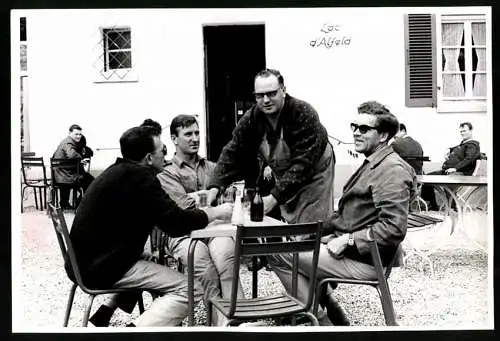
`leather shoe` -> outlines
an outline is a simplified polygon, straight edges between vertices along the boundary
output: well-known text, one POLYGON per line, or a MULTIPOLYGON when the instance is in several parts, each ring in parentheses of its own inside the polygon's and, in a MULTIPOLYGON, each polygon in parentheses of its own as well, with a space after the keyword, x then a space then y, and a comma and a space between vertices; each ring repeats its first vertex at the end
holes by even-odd
POLYGON ((327 310, 327 316, 330 321, 336 326, 350 326, 350 323, 342 307, 338 303, 330 294, 321 298, 320 302, 321 306, 327 310))

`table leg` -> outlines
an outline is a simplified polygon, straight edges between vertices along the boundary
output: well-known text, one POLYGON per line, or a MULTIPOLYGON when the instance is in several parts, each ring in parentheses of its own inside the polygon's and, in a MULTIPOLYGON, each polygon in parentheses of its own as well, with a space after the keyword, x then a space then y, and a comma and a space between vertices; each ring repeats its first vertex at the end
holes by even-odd
POLYGON ((188 325, 193 327, 194 323, 194 252, 196 245, 198 241, 197 239, 191 239, 188 251, 188 325))
MULTIPOLYGON (((450 196, 453 201, 455 201, 455 207, 457 211, 457 231, 462 233, 466 238, 478 247, 481 251, 486 251, 486 248, 480 244, 473 238, 468 234, 465 228, 464 223, 464 212, 461 204, 458 198, 454 192, 453 190, 446 186, 441 186, 450 196)), ((453 214, 453 211, 451 209, 450 214, 453 214)))

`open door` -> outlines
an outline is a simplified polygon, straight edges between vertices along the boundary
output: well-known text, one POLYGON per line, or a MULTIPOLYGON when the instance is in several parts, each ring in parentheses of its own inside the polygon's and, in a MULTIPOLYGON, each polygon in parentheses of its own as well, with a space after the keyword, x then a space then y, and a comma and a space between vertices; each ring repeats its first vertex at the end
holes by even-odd
POLYGON ((265 28, 263 24, 257 25, 235 25, 207 26, 203 27, 205 59, 205 75, 207 138, 207 158, 216 162, 223 147, 231 138, 236 123, 243 114, 254 102, 253 92, 254 88, 254 78, 257 72, 265 68, 265 28))

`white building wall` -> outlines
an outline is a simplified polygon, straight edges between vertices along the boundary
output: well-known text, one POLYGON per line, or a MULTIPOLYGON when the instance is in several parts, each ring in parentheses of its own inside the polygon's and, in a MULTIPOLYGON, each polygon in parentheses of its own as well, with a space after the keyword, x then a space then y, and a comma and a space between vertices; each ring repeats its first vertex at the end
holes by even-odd
MULTIPOLYGON (((24 13, 28 22, 30 45, 28 53, 28 65, 30 88, 31 149, 47 157, 51 155, 71 124, 77 123, 82 126, 90 147, 95 149, 119 147, 119 136, 129 127, 140 124, 145 118, 151 118, 161 123, 165 129, 163 140, 167 143, 170 157, 173 152, 168 130, 169 121, 177 114, 198 114, 203 142, 206 138, 205 123, 204 63, 202 29, 203 24, 230 24, 265 23, 266 41, 266 62, 268 67, 280 69, 284 76, 288 92, 292 95, 310 102, 318 111, 321 119, 331 135, 348 142, 352 140, 349 125, 360 103, 369 100, 376 100, 385 104, 406 124, 410 134, 422 144, 425 153, 435 162, 442 162, 446 148, 459 142, 458 123, 465 121, 472 122, 483 150, 491 156, 491 113, 459 114, 454 113, 438 114, 434 108, 405 108, 405 60, 403 15, 412 10, 401 8, 329 8, 325 9, 292 9, 120 10, 61 10, 31 11, 24 13), (95 83, 95 48, 100 38, 99 26, 126 25, 132 28, 133 63, 136 67, 139 82, 127 83, 95 83), (350 40, 349 45, 329 48, 310 46, 310 41, 323 36, 350 40), (338 32, 322 33, 329 25, 337 25, 338 32)), ((96 167, 104 167, 113 162, 120 150, 97 151, 92 164, 96 167)), ((348 147, 337 146, 338 164, 347 164, 355 162, 347 153, 348 147)), ((206 145, 202 142, 201 155, 205 154, 206 145)), ((427 12, 424 8, 416 12, 427 12)))

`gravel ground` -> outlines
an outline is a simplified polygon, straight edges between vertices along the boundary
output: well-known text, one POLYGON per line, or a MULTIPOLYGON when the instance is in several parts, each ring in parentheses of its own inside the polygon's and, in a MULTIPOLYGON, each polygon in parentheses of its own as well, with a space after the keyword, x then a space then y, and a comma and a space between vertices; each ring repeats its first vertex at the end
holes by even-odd
MULTIPOLYGON (((389 280, 394 306, 399 324, 404 327, 462 329, 491 328, 492 318, 489 314, 488 255, 480 251, 462 236, 448 237, 448 243, 430 257, 434 265, 435 275, 431 277, 427 268, 421 269, 418 257, 409 258, 405 267, 394 269, 389 280)), ((62 324, 69 289, 71 285, 64 271, 62 259, 51 221, 45 212, 35 211, 33 207, 27 207, 25 213, 21 215, 21 272, 19 276, 20 283, 14 283, 13 288, 15 310, 20 314, 14 315, 14 330, 23 331, 38 330, 38 328, 59 328, 62 324)), ((353 326, 385 326, 384 318, 377 292, 374 288, 362 286, 340 285, 335 292, 339 302, 345 309, 353 326)), ((259 296, 280 291, 284 289, 273 272, 262 270, 259 273, 259 296)), ((86 296, 78 289, 68 326, 81 326, 86 296)), ((130 315, 117 310, 111 322, 111 326, 123 326, 138 317, 138 308, 130 315)), ((250 297, 251 287, 251 275, 246 269, 242 269, 241 277, 246 294, 250 297)), ((206 319, 202 302, 196 309, 196 321, 198 325, 203 325, 206 319)), ((427 232, 412 233, 408 237, 414 242, 427 232)), ((105 296, 98 296, 94 302, 93 311, 104 301, 105 296)), ((449 224, 436 234, 440 238, 447 235, 449 224)), ((481 224, 484 214, 473 218, 476 226, 481 224)), ((146 307, 151 303, 151 296, 144 294, 146 307)), ((72 219, 72 214, 66 214, 68 225, 72 219)), ((264 321, 264 325, 273 325, 273 321, 264 321)), ((485 234, 483 230, 481 242, 485 243, 485 234)))

